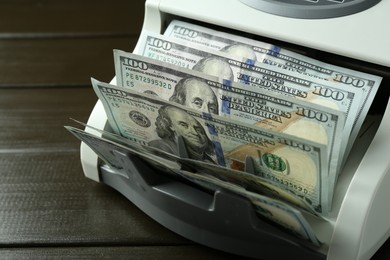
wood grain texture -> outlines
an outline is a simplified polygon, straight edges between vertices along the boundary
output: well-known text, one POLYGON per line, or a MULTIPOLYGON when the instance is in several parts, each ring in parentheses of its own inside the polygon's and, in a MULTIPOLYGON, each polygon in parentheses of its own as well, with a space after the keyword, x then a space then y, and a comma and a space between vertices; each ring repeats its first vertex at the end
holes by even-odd
POLYGON ((142 27, 144 4, 144 0, 81 0, 3 0, 0 4, 0 38, 24 38, 28 37, 32 38, 41 37, 70 37, 90 35, 114 35, 116 34, 137 35, 142 27))
POLYGON ((90 85, 90 76, 109 82, 114 75, 113 57, 112 50, 116 48, 132 52, 142 27, 145 0, 135 0, 131 1, 119 0, 108 1, 104 0, 44 0, 7 0, 0 3, 0 87, 24 87, 71 86, 90 85))
POLYGON ((97 100, 97 98, 91 86, 87 88, 34 88, 0 89, 0 150, 3 154, 8 153, 28 152, 32 151, 46 153, 49 151, 74 151, 79 149, 76 139, 62 127, 73 122, 68 118, 72 117, 81 121, 86 122, 91 111, 97 100))
POLYGON ((64 151, 62 152, 34 153, 15 153, 1 156, 0 165, 2 172, 0 179, 0 245, 27 246, 102 245, 113 244, 133 246, 142 245, 158 245, 189 244, 186 240, 164 228, 145 215, 132 204, 113 190, 104 185, 90 181, 83 176, 78 151, 64 151))
POLYGON ((168 259, 172 260, 179 259, 186 259, 190 260, 195 259, 211 260, 218 259, 243 259, 235 256, 218 252, 209 248, 201 247, 195 245, 189 246, 185 246, 157 246, 149 247, 145 246, 133 247, 78 247, 56 248, 47 248, 43 250, 42 248, 5 249, 0 249, 0 254, 7 259, 24 260, 33 258, 34 259, 168 259))
POLYGON ((113 49, 121 49, 127 51, 132 51, 137 41, 137 37, 107 37, 64 38, 41 38, 29 40, 16 39, 0 40, 0 87, 27 87, 86 86, 90 86, 90 78, 93 77, 103 81, 110 81, 115 74, 114 70, 113 55, 113 49))

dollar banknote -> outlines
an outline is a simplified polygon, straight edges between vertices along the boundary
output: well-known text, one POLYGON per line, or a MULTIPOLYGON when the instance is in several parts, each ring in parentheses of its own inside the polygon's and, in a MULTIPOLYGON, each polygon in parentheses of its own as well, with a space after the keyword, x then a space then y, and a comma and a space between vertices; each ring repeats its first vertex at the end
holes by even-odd
MULTIPOLYGON (((151 153, 151 147, 143 146, 136 142, 131 141, 121 142, 119 143, 115 141, 121 138, 114 138, 116 140, 111 140, 104 137, 99 137, 74 127, 70 126, 65 126, 66 129, 81 141, 88 145, 98 156, 105 164, 115 169, 112 173, 119 175, 128 179, 132 176, 135 170, 129 161, 135 157, 140 158, 147 162, 148 166, 152 167, 156 170, 166 173, 175 175, 177 174, 172 171, 180 169, 179 158, 175 159, 173 154, 168 160, 167 157, 160 157, 160 153, 151 153)), ((108 137, 113 139, 112 135, 108 137)))
POLYGON ((254 174, 266 179, 278 187, 288 190, 310 202, 317 212, 327 214, 329 207, 329 186, 327 160, 327 149, 326 145, 305 140, 291 135, 280 133, 241 122, 226 119, 220 116, 202 112, 186 107, 177 103, 164 100, 153 95, 136 92, 126 88, 110 85, 92 79, 92 84, 96 93, 103 104, 110 124, 114 132, 140 143, 158 148, 174 154, 178 154, 178 135, 184 139, 189 159, 205 161, 240 170, 245 168, 245 162, 249 156, 254 160, 254 174))
MULTIPOLYGON (((151 146, 143 145, 128 139, 122 136, 84 123, 78 120, 71 118, 71 120, 84 127, 89 128, 101 134, 104 139, 120 147, 124 146, 128 150, 134 151, 133 154, 143 158, 153 156, 157 160, 172 169, 187 169, 200 174, 207 175, 238 185, 253 192, 265 195, 271 198, 278 199, 289 203, 315 216, 319 217, 318 213, 305 200, 286 190, 276 187, 271 183, 265 179, 254 175, 248 172, 235 170, 202 161, 195 160, 177 156, 151 146)), ((107 163, 112 166, 119 165, 117 158, 113 153, 111 148, 108 152, 103 148, 96 152, 107 163), (106 151, 103 155, 102 151, 106 151)), ((82 131, 74 127, 64 126, 67 130, 81 139, 80 135, 84 136, 87 134, 81 134, 82 131)), ((252 171, 247 168, 246 171, 252 171)), ((94 136, 93 140, 97 140, 94 136)), ((87 140, 84 142, 92 142, 87 140)))
POLYGON ((276 131, 290 134, 313 141, 328 145, 330 187, 333 187, 339 162, 342 136, 344 128, 346 113, 303 100, 297 99, 271 92, 264 89, 236 82, 226 81, 217 77, 145 57, 139 55, 118 50, 114 50, 114 57, 117 85, 127 87, 139 92, 152 93, 163 99, 174 101, 201 111, 220 115, 226 118, 256 125, 276 131))
POLYGON ((146 162, 151 166, 172 176, 179 177, 179 179, 188 180, 195 184, 214 191, 222 189, 227 190, 239 196, 243 196, 251 201, 259 215, 281 226, 297 237, 319 247, 320 243, 310 225, 303 216, 301 212, 285 203, 271 198, 247 191, 241 187, 216 179, 186 171, 166 164, 157 157, 151 156, 147 153, 140 152, 137 148, 140 144, 128 142, 124 145, 105 138, 96 136, 74 127, 68 126, 64 127, 77 138, 88 145, 99 157, 103 161, 108 165, 115 168, 115 171, 110 171, 111 174, 119 175, 127 179, 131 179, 137 169, 132 168, 134 158, 130 156, 136 156, 146 162))
MULTIPOLYGON (((268 197, 281 200, 291 204, 307 212, 312 215, 319 217, 318 213, 312 208, 312 206, 303 199, 288 191, 277 187, 265 179, 249 173, 253 170, 246 168, 245 171, 240 171, 201 161, 189 159, 185 156, 181 157, 150 146, 143 145, 128 139, 120 135, 108 131, 102 130, 72 118, 70 119, 83 127, 92 129, 100 134, 106 140, 127 148, 133 151, 135 155, 143 157, 148 157, 152 156, 162 163, 167 166, 169 165, 171 169, 187 169, 200 174, 207 175, 232 183, 259 194, 267 195, 268 197)), ((82 131, 74 127, 64 126, 67 130, 76 135, 81 135, 74 132, 78 132, 82 131)), ((114 155, 111 150, 99 156, 107 163, 104 159, 114 155)), ((118 158, 114 157, 108 161, 113 162, 118 158)), ((113 165, 117 165, 120 163, 116 163, 113 165)), ((104 149, 99 150, 104 152, 104 149)), ((81 140, 80 136, 77 137, 81 140)))
MULTIPOLYGON (((173 20, 166 29, 164 35, 189 42, 193 45, 195 45, 225 52, 242 57, 273 65, 288 70, 293 70, 303 74, 306 74, 314 78, 337 82, 341 86, 352 86, 362 94, 359 110, 355 121, 356 127, 354 127, 350 137, 351 145, 356 136, 365 117, 381 82, 382 78, 378 76, 353 70, 319 61, 292 51, 287 50, 275 45, 220 31, 178 20, 173 20)), ((349 146, 346 153, 350 150, 349 146)))
MULTIPOLYGON (((134 150, 140 153, 155 156, 161 160, 165 160, 169 165, 170 163, 172 168, 181 168, 178 165, 179 157, 171 153, 168 153, 160 149, 155 148, 147 145, 142 145, 141 143, 135 142, 138 140, 131 140, 120 135, 113 133, 109 131, 103 130, 87 124, 75 119, 71 118, 71 120, 82 126, 93 130, 98 133, 100 133, 102 137, 117 144, 121 145, 134 150)), ((108 156, 103 156, 106 157, 108 156)))
POLYGON ((248 59, 239 58, 230 54, 218 51, 192 46, 188 43, 147 31, 143 31, 139 39, 140 47, 138 50, 138 54, 154 59, 199 71, 226 79, 236 81, 284 95, 329 107, 340 111, 346 114, 343 136, 341 140, 340 159, 345 155, 346 148, 357 119, 362 96, 363 95, 351 86, 340 87, 337 83, 324 80, 320 81, 309 76, 295 71, 282 69, 278 67, 248 59))

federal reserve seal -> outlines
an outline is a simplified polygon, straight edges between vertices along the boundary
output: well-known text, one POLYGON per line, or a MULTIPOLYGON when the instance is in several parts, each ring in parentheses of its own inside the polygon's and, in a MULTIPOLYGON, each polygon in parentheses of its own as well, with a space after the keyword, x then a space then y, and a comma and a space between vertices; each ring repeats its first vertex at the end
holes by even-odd
POLYGON ((270 153, 267 153, 263 154, 261 159, 262 159, 263 164, 269 169, 273 171, 279 172, 287 175, 288 173, 288 165, 287 160, 274 154, 270 153))
POLYGON ((138 125, 146 128, 151 126, 151 121, 143 114, 138 111, 137 111, 134 110, 129 112, 129 116, 132 121, 138 125))

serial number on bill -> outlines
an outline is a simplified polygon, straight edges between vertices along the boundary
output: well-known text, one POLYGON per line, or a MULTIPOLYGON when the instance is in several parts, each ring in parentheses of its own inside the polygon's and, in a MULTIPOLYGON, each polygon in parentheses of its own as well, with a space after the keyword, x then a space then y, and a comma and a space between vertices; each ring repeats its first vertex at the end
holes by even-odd
POLYGON ((133 87, 137 84, 133 81, 141 82, 149 84, 155 85, 162 88, 171 89, 172 87, 173 86, 169 83, 164 82, 160 80, 152 79, 154 78, 146 77, 141 75, 133 74, 132 75, 131 73, 126 76, 131 80, 126 80, 126 86, 129 87, 133 87))

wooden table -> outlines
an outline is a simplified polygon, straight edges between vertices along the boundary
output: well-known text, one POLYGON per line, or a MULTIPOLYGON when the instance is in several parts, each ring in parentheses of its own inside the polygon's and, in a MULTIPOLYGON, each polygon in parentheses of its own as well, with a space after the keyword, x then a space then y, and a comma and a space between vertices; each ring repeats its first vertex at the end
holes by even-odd
MULTIPOLYGON (((114 48, 130 51, 134 48, 142 25, 144 1, 105 0, 53 0, 49 1, 29 0, 7 0, 0 3, 0 258, 22 259, 63 258, 102 258, 115 259, 119 258, 174 259, 217 259, 236 258, 231 255, 196 244, 166 229, 151 219, 116 191, 102 184, 94 182, 84 177, 81 167, 79 152, 80 143, 62 127, 71 124, 70 117, 86 122, 97 99, 90 85, 91 76, 103 81, 110 81, 114 74, 112 52, 114 48)), ((383 259, 390 256, 390 244, 388 241, 374 258, 383 259)))

